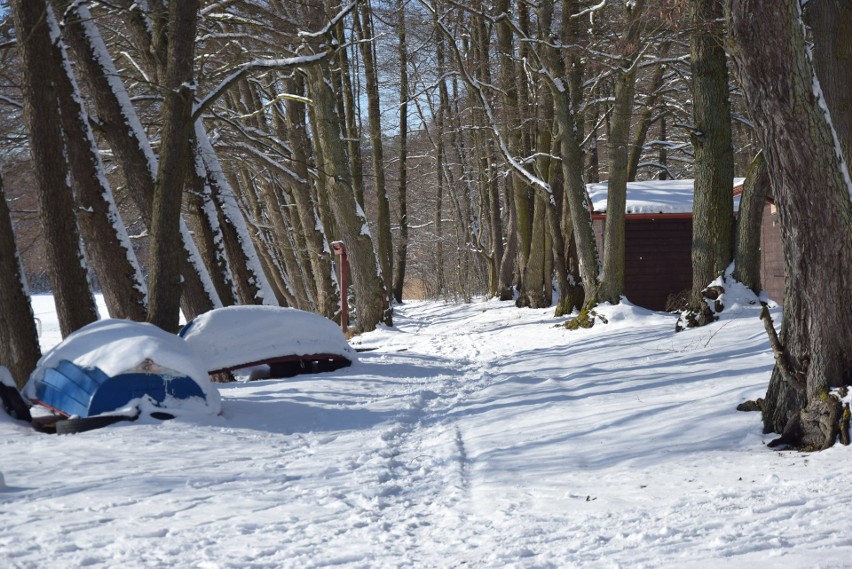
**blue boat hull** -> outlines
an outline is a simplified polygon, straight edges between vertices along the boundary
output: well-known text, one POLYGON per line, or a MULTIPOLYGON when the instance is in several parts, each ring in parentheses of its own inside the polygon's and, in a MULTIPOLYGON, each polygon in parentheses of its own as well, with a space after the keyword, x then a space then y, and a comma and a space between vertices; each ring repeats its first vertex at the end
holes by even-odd
POLYGON ((54 367, 46 369, 43 377, 35 382, 35 401, 66 416, 88 417, 117 410, 127 405, 130 401, 147 396, 160 405, 169 397, 177 399, 187 399, 191 397, 206 398, 201 388, 192 378, 186 376, 174 377, 161 374, 136 371, 109 376, 97 368, 83 368, 67 360, 62 360, 54 367))

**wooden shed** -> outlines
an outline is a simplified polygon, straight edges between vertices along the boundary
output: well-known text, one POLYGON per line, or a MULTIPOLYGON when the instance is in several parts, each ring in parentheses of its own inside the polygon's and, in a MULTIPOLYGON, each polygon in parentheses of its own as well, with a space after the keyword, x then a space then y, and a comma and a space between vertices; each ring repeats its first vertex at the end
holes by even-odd
MULTIPOLYGON (((664 310, 670 297, 688 291, 692 285, 691 245, 692 231, 693 180, 628 182, 625 227, 625 294, 632 303, 654 310, 664 310)), ((774 203, 767 199, 762 226, 761 245, 763 286, 770 298, 778 302, 782 301, 784 281, 784 269, 779 225, 774 203)), ((604 252, 604 228, 606 220, 606 204, 607 182, 588 184, 587 189, 592 207, 593 226, 599 249, 604 252)), ((737 179, 733 188, 735 215, 738 209, 743 179, 737 179)))

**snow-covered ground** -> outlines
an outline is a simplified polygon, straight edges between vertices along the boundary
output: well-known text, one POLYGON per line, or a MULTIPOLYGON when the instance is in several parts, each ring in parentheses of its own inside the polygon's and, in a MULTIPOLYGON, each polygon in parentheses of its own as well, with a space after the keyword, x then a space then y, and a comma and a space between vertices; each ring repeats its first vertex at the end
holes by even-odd
MULTIPOLYGON (((610 324, 572 333, 557 326, 550 310, 523 310, 493 301, 464 305, 411 302, 397 308, 394 326, 352 340, 367 349, 352 367, 320 375, 221 385, 223 415, 125 423, 75 435, 43 435, 0 416, 0 559, 3 567, 386 567, 849 567, 852 562, 852 537, 847 530, 850 450, 841 446, 813 455, 768 450, 758 414, 734 411, 737 403, 763 395, 773 361, 756 307, 741 303, 709 327, 674 334, 675 317, 623 305, 604 309, 610 324)), ((35 297, 45 348, 59 341, 47 297, 35 297)))

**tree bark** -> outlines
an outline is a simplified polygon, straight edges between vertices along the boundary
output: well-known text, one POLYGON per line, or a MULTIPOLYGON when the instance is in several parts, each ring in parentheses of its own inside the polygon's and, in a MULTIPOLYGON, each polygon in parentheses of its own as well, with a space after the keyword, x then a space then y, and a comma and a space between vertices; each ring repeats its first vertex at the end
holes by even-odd
POLYGON ((739 214, 737 222, 737 231, 734 278, 752 290, 756 294, 760 293, 762 286, 760 277, 761 261, 761 229, 763 213, 770 182, 769 175, 763 153, 758 153, 752 161, 747 172, 740 202, 739 214))
POLYGON ((275 304, 274 295, 268 282, 267 277, 260 263, 257 249, 254 243, 244 215, 239 206, 234 189, 227 179, 205 128, 200 119, 194 124, 194 139, 198 142, 192 146, 192 151, 199 154, 211 191, 211 196, 218 212, 225 246, 241 304, 275 304))
MULTIPOLYGON (((340 119, 338 115, 335 95, 326 79, 328 71, 325 63, 307 67, 308 87, 313 99, 316 120, 313 126, 323 160, 317 167, 325 172, 329 202, 342 240, 347 248, 355 291, 356 329, 360 332, 373 330, 383 319, 387 298, 364 213, 355 199, 352 177, 348 161, 340 141, 340 119)), ((315 28, 320 28, 324 22, 324 14, 316 13, 310 23, 315 28)), ((310 38, 310 47, 317 52, 321 50, 321 38, 310 38)))
POLYGON ((175 331, 179 328, 181 279, 180 262, 180 224, 181 203, 189 153, 189 142, 192 131, 192 110, 194 90, 193 75, 195 36, 199 4, 198 0, 184 0, 169 3, 169 36, 167 58, 168 63, 163 86, 166 90, 163 108, 160 158, 153 198, 149 267, 149 294, 148 321, 167 331, 175 331))
MULTIPOLYGON (((99 282, 110 317, 145 321, 147 306, 147 295, 143 276, 107 180, 106 175, 81 97, 64 45, 57 41, 53 45, 53 56, 51 73, 55 73, 60 103, 62 125, 67 141, 67 157, 76 192, 76 216, 86 252, 99 282)), ((50 16, 49 23, 59 33, 58 23, 50 16)))
MULTIPOLYGON (((507 144, 509 152, 514 157, 526 155, 522 138, 519 102, 519 75, 515 62, 515 52, 513 34, 510 24, 511 16, 508 0, 497 0, 495 7, 497 19, 495 24, 497 57, 499 62, 499 78, 503 117, 503 137, 507 144)), ((533 274, 527 275, 527 265, 530 259, 533 237, 534 202, 530 187, 521 177, 513 172, 511 180, 507 180, 507 188, 511 203, 507 201, 507 207, 512 207, 515 217, 514 232, 517 240, 516 259, 516 269, 521 278, 514 283, 518 293, 518 303, 523 306, 529 306, 531 302, 539 302, 534 292, 533 299, 528 298, 526 292, 527 284, 524 277, 529 276, 537 280, 533 275, 539 272, 540 267, 532 268, 533 274)), ((483 73, 486 68, 487 54, 481 54, 481 59, 476 71, 483 73)), ((499 212, 499 200, 491 206, 493 211, 499 212)), ((482 77, 481 81, 485 84, 490 83, 490 77, 482 77)))
MULTIPOLYGON (((356 29, 361 40, 360 44, 362 57, 364 63, 365 79, 368 108, 369 133, 374 179, 374 187, 377 203, 377 216, 376 223, 377 233, 375 241, 381 270, 386 290, 391 292, 393 285, 393 247, 391 231, 390 206, 387 195, 382 134, 380 101, 374 42, 375 40, 372 22, 370 0, 365 0, 360 7, 359 14, 355 14, 356 29)), ((385 312, 384 323, 392 326, 392 309, 388 298, 388 306, 385 312)))
POLYGON ((0 178, 0 364, 7 367, 19 388, 23 388, 41 355, 38 334, 29 296, 26 288, 24 272, 17 249, 10 211, 6 199, 1 176, 0 178))
MULTIPOLYGON (((570 234, 563 234, 562 220, 564 204, 564 191, 559 161, 552 157, 559 155, 559 144, 553 138, 554 114, 553 100, 546 79, 541 78, 538 83, 538 87, 541 91, 537 98, 540 103, 537 135, 539 154, 539 169, 546 179, 552 190, 553 202, 542 201, 545 208, 550 255, 552 270, 545 269, 545 275, 554 274, 557 286, 558 300, 555 310, 556 317, 568 314, 573 310, 576 298, 572 289, 567 266, 566 237, 570 242, 570 234)), ((538 34, 541 39, 549 38, 553 20, 553 2, 539 4, 538 17, 538 34)), ((552 288, 550 282, 546 282, 545 299, 552 305, 552 288)), ((571 25, 567 17, 562 24, 571 25)))
MULTIPOLYGON (((88 84, 98 115, 100 129, 112 149, 123 172, 131 197, 141 214, 147 228, 151 229, 153 196, 158 167, 158 161, 117 71, 86 5, 65 0, 53 0, 54 6, 68 10, 63 31, 65 39, 73 50, 80 72, 88 84)), ((173 253, 180 256, 183 284, 182 309, 187 319, 222 305, 220 300, 186 227, 181 226, 182 245, 173 253)), ((133 21, 143 27, 142 16, 135 9, 133 21)), ((143 30, 139 34, 147 36, 147 31, 143 30)))
MULTIPOLYGON (((644 147, 650 127, 653 123, 652 118, 657 111, 665 76, 666 65, 659 62, 650 80, 646 100, 635 128, 635 133, 630 148, 628 160, 627 175, 628 182, 635 181, 644 147)), ((660 56, 663 57, 668 54, 670 47, 670 42, 665 42, 659 47, 660 56)))
MULTIPOLYGON (((561 163, 564 194, 577 253, 578 267, 584 290, 584 306, 595 306, 598 286, 599 257, 592 227, 591 214, 583 180, 584 156, 577 137, 576 118, 570 92, 551 81, 548 85, 553 96, 554 116, 556 135, 562 159, 561 163)), ((565 75, 564 63, 556 49, 550 46, 543 46, 541 55, 543 64, 552 77, 561 77, 565 75)))
MULTIPOLYGON (((445 142, 446 116, 450 111, 449 94, 444 74, 446 70, 444 36, 438 27, 439 18, 437 5, 433 16, 436 38, 436 69, 438 76, 438 95, 439 99, 437 111, 435 118, 435 144, 436 166, 435 201, 435 215, 434 219, 435 231, 435 296, 440 297, 444 292, 445 285, 442 218, 443 212, 446 146, 445 142)), ((458 220, 463 224, 463 219, 458 220)))
POLYGON ((831 116, 832 123, 837 134, 847 165, 852 159, 852 93, 852 50, 849 40, 852 35, 852 3, 845 0, 823 0, 804 4, 805 21, 812 28, 813 53, 813 64, 831 116))
MULTIPOLYGON (((338 102, 338 107, 342 129, 341 134, 345 133, 348 155, 353 186, 357 203, 363 208, 364 204, 363 158, 361 147, 361 134, 356 121, 359 114, 359 104, 356 100, 353 90, 350 66, 347 49, 343 48, 337 52, 339 68, 336 72, 340 83, 341 96, 338 102)), ((342 21, 333 29, 339 46, 347 45, 342 21)))
MULTIPOLYGON (((222 232, 218 220, 218 214, 212 199, 212 192, 200 152, 193 152, 193 168, 189 175, 188 183, 190 187, 185 196, 185 204, 188 212, 200 255, 207 269, 218 296, 225 307, 236 304, 237 294, 233 277, 228 265, 227 256, 223 244, 222 232)), ((193 137, 192 143, 195 147, 199 142, 193 137)))
POLYGON ((716 0, 690 0, 690 10, 693 29, 691 36, 691 56, 694 129, 691 137, 695 153, 695 172, 692 251, 693 279, 688 311, 695 317, 687 317, 688 323, 702 325, 715 319, 706 304, 702 292, 708 284, 720 275, 730 264, 733 254, 733 156, 731 140, 729 89, 725 50, 722 44, 722 4, 716 0))
POLYGON ((807 51, 798 0, 786 0, 768 3, 757 0, 732 0, 728 14, 734 42, 733 52, 750 112, 765 153, 780 218, 787 276, 783 322, 780 337, 781 355, 771 377, 763 411, 764 431, 782 433, 781 442, 804 448, 821 449, 834 444, 839 428, 840 402, 830 394, 830 389, 852 383, 852 320, 849 307, 852 286, 852 188, 836 135, 827 119, 827 108, 807 51))
POLYGON ((624 290, 625 268, 625 222, 628 173, 628 144, 633 105, 635 69, 617 71, 615 83, 615 96, 608 142, 609 177, 607 187, 607 200, 603 260, 603 272, 598 297, 599 302, 619 303, 624 290))
POLYGON ((399 88, 400 97, 399 112, 399 159, 398 182, 398 196, 400 235, 397 242, 396 257, 394 264, 393 293, 396 302, 402 303, 407 262, 407 250, 409 234, 407 203, 407 180, 408 122, 408 100, 409 96, 408 75, 408 57, 406 36, 405 5, 404 0, 397 0, 396 7, 398 20, 397 24, 400 83, 399 88))
POLYGON ((608 142, 609 173, 603 259, 603 271, 598 296, 598 302, 619 303, 624 290, 625 266, 625 223, 630 137, 635 87, 637 58, 639 54, 642 28, 641 19, 645 1, 639 1, 625 4, 623 17, 625 32, 622 42, 622 54, 614 79, 614 100, 608 142))
POLYGON ((40 220, 44 231, 49 274, 61 331, 63 337, 99 318, 93 295, 88 282, 85 258, 80 248, 80 237, 74 213, 74 198, 69 182, 64 135, 62 130, 56 76, 51 66, 44 70, 43 62, 49 62, 53 59, 51 33, 48 27, 47 6, 43 0, 19 0, 12 3, 15 28, 19 40, 17 45, 22 62, 23 76, 24 113, 36 177, 40 220))
MULTIPOLYGON (((303 221, 306 231, 306 239, 314 281, 315 296, 319 313, 330 318, 334 315, 336 304, 336 297, 331 276, 331 262, 330 253, 325 248, 327 226, 319 216, 317 199, 311 194, 310 176, 308 165, 310 150, 306 124, 306 111, 304 102, 288 99, 286 105, 285 130, 290 141, 293 154, 293 169, 301 180, 290 185, 299 216, 303 221)), ((303 94, 305 86, 303 77, 297 74, 293 77, 285 80, 285 88, 291 93, 298 95, 303 94)))

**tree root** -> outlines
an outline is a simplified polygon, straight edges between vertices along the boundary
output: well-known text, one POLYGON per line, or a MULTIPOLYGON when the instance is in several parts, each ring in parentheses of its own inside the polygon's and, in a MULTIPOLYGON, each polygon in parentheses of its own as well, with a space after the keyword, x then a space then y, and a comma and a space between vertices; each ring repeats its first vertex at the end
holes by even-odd
POLYGON ((852 418, 852 412, 850 412, 850 407, 848 403, 843 405, 839 428, 839 441, 845 446, 850 445, 850 418, 852 418))
POLYGON ((807 452, 824 450, 832 446, 839 437, 843 444, 848 444, 849 434, 849 413, 848 406, 843 406, 840 399, 827 392, 811 402, 795 416, 791 417, 781 436, 767 444, 770 448, 785 446, 792 449, 807 452))
POLYGON ((682 313, 676 324, 676 332, 682 331, 688 328, 700 327, 711 323, 719 319, 717 315, 725 309, 720 297, 726 290, 722 287, 716 285, 705 288, 702 292, 701 300, 697 308, 688 305, 682 313), (713 308, 710 307, 710 301, 713 301, 713 308))
POLYGON ((609 322, 607 320, 603 315, 599 314, 591 307, 588 305, 581 309, 577 317, 569 320, 564 323, 564 327, 569 330, 587 329, 592 327, 595 323, 596 319, 598 319, 605 324, 609 322))
POLYGON ((739 411, 748 412, 758 411, 762 412, 764 408, 764 399, 760 398, 754 400, 749 400, 740 404, 735 408, 739 411))
POLYGON ((778 369, 780 373, 782 380, 798 393, 803 395, 806 385, 804 373, 795 374, 790 368, 784 354, 784 350, 774 326, 768 307, 764 305, 761 311, 760 319, 763 320, 765 329, 768 336, 778 369))

